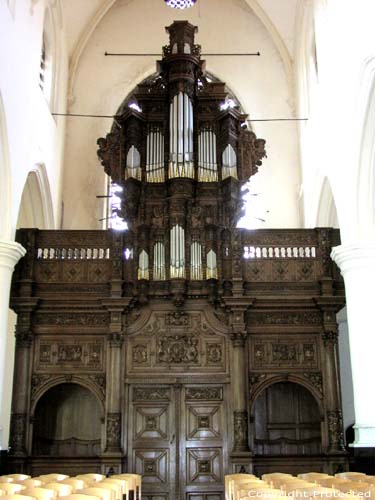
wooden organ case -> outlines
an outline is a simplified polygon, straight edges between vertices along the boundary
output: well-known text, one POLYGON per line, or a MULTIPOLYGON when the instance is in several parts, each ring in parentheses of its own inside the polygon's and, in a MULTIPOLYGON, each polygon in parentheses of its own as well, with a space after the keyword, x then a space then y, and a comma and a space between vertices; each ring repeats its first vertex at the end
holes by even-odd
POLYGON ((127 231, 60 231, 20 230, 17 237, 28 251, 15 271, 11 305, 17 313, 15 375, 11 430, 12 464, 36 474, 55 468, 62 472, 122 470, 142 474, 144 500, 222 500, 224 473, 247 471, 259 474, 273 470, 292 472, 315 470, 334 472, 346 468, 339 383, 336 312, 344 305, 344 285, 330 257, 331 247, 339 243, 338 231, 326 228, 311 230, 246 230, 235 227, 242 210, 241 188, 263 162, 265 141, 246 128, 246 118, 228 98, 224 83, 207 78, 199 47, 194 44, 195 27, 181 20, 167 28, 171 42, 164 48, 157 74, 139 85, 132 99, 125 103, 106 138, 99 139, 99 157, 112 182, 123 189, 117 215, 128 221, 127 231))

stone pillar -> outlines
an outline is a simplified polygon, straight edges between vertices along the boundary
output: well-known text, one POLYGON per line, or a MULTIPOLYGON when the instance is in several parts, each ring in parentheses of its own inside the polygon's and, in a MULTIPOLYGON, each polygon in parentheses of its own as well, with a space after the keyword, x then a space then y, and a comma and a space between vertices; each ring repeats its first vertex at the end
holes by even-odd
POLYGON ((331 256, 338 265, 344 278, 346 294, 350 351, 352 367, 355 415, 355 439, 352 447, 375 448, 375 399, 372 395, 372 385, 375 375, 374 332, 373 321, 375 274, 375 245, 351 244, 353 245, 343 245, 333 248, 331 256))
MULTIPOLYGON (((6 347, 6 342, 8 330, 8 318, 9 300, 11 279, 14 267, 18 261, 25 254, 25 250, 18 242, 0 240, 0 284, 1 288, 0 299, 0 402, 2 402, 4 396, 3 389, 6 375, 4 371, 6 347)), ((7 443, 2 443, 2 431, 3 419, 8 417, 0 413, 0 448, 7 448, 7 443)))

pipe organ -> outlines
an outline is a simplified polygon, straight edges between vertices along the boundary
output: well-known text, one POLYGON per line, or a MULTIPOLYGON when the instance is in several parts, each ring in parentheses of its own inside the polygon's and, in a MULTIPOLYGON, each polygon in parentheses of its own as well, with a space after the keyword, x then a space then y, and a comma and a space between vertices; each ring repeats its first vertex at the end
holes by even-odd
POLYGON ((189 279, 199 281, 205 278, 219 279, 215 251, 209 245, 205 256, 203 252, 211 228, 228 228, 237 220, 242 206, 241 187, 257 170, 265 154, 264 147, 265 141, 257 138, 247 127, 246 116, 226 90, 225 84, 205 75, 205 62, 200 59, 200 47, 194 44, 195 27, 182 21, 169 26, 170 44, 163 48, 163 58, 158 64, 158 73, 139 84, 129 101, 122 104, 116 119, 121 128, 114 126, 110 135, 99 140, 99 156, 112 181, 123 188, 121 209, 116 212, 127 222, 132 238, 130 248, 138 248, 139 269, 137 275, 140 280, 189 279), (153 253, 152 259, 146 260, 143 247, 137 239, 137 227, 146 224, 153 253), (121 167, 124 149, 127 153, 125 167, 121 167), (200 235, 199 241, 189 234, 193 231, 200 235))
POLYGON ((207 76, 199 47, 194 42, 196 27, 179 20, 167 28, 170 43, 164 47, 157 74, 141 82, 120 107, 110 133, 98 140, 99 158, 112 183, 117 215, 128 223, 125 231, 61 231, 19 230, 17 239, 28 251, 15 270, 11 306, 17 312, 15 374, 11 438, 12 466, 35 476, 54 470, 75 476, 78 470, 129 472, 143 475, 142 498, 166 500, 224 500, 224 474, 247 471, 259 475, 274 469, 291 473, 317 469, 332 474, 345 467, 339 385, 336 312, 344 305, 344 287, 338 271, 330 259, 331 248, 339 243, 338 232, 327 228, 249 231, 235 227, 242 211, 242 187, 259 168, 265 155, 265 142, 246 127, 246 116, 228 93, 224 83, 207 76), (56 418, 65 418, 61 432, 56 418))

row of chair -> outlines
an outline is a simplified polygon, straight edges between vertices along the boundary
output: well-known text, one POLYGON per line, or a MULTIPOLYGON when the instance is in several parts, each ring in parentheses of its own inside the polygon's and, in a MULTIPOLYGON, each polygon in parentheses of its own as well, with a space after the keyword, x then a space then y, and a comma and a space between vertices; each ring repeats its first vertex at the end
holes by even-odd
POLYGON ((64 474, 52 473, 34 477, 24 474, 11 474, 4 476, 0 476, 0 496, 2 500, 54 500, 60 497, 64 497, 64 500, 140 500, 141 496, 141 476, 134 474, 117 474, 113 475, 108 478, 101 474, 93 473, 81 474, 74 477, 70 477, 64 474))
POLYGON ((351 472, 339 473, 334 476, 328 474, 315 472, 303 473, 294 476, 290 474, 276 472, 262 475, 261 479, 252 474, 233 474, 225 476, 225 500, 244 500, 251 497, 255 500, 299 500, 303 499, 310 500, 362 500, 366 499, 375 500, 375 476, 371 476, 361 473, 351 472))

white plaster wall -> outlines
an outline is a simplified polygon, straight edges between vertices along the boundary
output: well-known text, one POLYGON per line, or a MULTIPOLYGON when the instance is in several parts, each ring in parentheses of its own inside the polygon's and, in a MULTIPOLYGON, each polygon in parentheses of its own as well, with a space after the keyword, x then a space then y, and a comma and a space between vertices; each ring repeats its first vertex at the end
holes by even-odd
MULTIPOLYGON (((68 74, 68 67, 64 39, 64 32, 59 9, 59 0, 49 4, 49 0, 41 0, 34 2, 27 0, 18 0, 11 3, 12 9, 8 9, 8 2, 0 1, 0 87, 1 107, 0 114, 1 142, 0 191, 1 207, 0 240, 13 240, 26 180, 30 171, 36 169, 37 164, 44 164, 45 171, 41 177, 40 205, 48 212, 45 227, 53 228, 59 226, 61 207, 61 176, 63 148, 65 136, 65 119, 54 119, 51 113, 55 105, 60 112, 65 112, 68 74), (58 64, 54 92, 54 105, 50 109, 39 87, 39 72, 45 8, 49 8, 54 21, 53 25, 55 41, 55 59, 58 64)), ((8 445, 14 351, 14 313, 8 314, 7 296, 9 295, 9 286, 2 286, 0 293, 6 308, 0 311, 0 348, 6 351, 6 366, 0 366, 1 374, 0 380, 4 379, 3 387, 0 391, 3 395, 0 402, 0 447, 6 449, 8 445)), ((19 222, 34 225, 38 219, 33 211, 36 207, 31 190, 29 198, 25 195, 21 212, 33 214, 33 218, 19 222)))
MULTIPOLYGON (((362 210, 364 186, 372 184, 373 161, 365 179, 361 179, 362 185, 360 186, 361 155, 371 155, 370 144, 367 144, 367 152, 362 146, 362 137, 367 125, 365 121, 369 95, 373 94, 374 85, 368 85, 368 79, 373 76, 375 68, 368 70, 369 61, 374 60, 373 39, 373 20, 375 13, 375 3, 371 0, 363 0, 356 2, 349 0, 316 1, 313 16, 310 27, 303 26, 303 15, 299 21, 300 31, 297 46, 302 48, 307 29, 315 29, 319 75, 318 87, 314 89, 315 94, 314 99, 310 99, 306 63, 301 54, 296 53, 297 67, 298 108, 300 112, 309 111, 309 124, 302 125, 301 146, 305 153, 302 160, 305 226, 314 226, 319 205, 319 199, 322 180, 325 176, 329 179, 336 205, 343 243, 375 240, 374 215, 371 210, 362 210), (310 101, 310 107, 306 104, 310 101)), ((311 2, 305 1, 301 11, 306 14, 311 2)), ((374 198, 373 188, 369 198, 374 198)))
MULTIPOLYGON (((36 163, 44 163, 51 188, 52 205, 50 209, 54 214, 54 219, 57 225, 60 219, 61 201, 61 173, 64 138, 64 119, 55 120, 38 84, 42 33, 45 7, 47 0, 37 2, 33 9, 29 0, 18 0, 15 4, 13 16, 5 2, 0 2, 1 35, 0 48, 0 58, 2 71, 0 73, 0 87, 7 127, 11 181, 9 197, 10 225, 7 236, 3 233, 0 237, 12 238, 16 227, 21 197, 28 173, 36 163)), ((57 50, 56 54, 59 64, 57 80, 56 106, 60 112, 65 110, 67 78, 67 63, 62 22, 57 12, 55 30, 57 50)), ((5 183, 0 183, 0 191, 6 189, 5 183)))
MULTIPOLYGON (((184 12, 173 10, 154 0, 118 0, 94 31, 80 59, 73 86, 73 103, 70 108, 71 113, 113 115, 125 96, 145 77, 155 71, 155 57, 130 58, 118 57, 104 57, 104 52, 161 52, 161 47, 169 41, 163 28, 176 20, 185 19, 200 28, 196 41, 202 45, 204 52, 261 52, 261 57, 237 58, 207 57, 207 69, 228 84, 240 100, 245 111, 254 119, 265 118, 291 117, 293 113, 293 99, 288 86, 281 58, 266 29, 244 0, 207 0, 184 12)), ((100 228, 98 220, 102 215, 102 201, 96 199, 95 195, 104 193, 104 174, 96 155, 96 139, 110 131, 111 119, 69 118, 67 122, 66 148, 64 174, 64 228, 100 228)), ((265 227, 298 227, 300 223, 298 208, 299 175, 298 137, 295 123, 291 122, 254 123, 254 130, 258 136, 266 139, 268 159, 264 161, 259 178, 265 205, 269 211, 265 227)))

